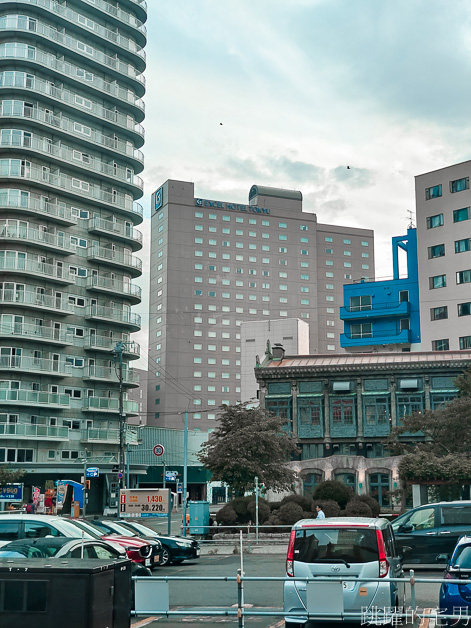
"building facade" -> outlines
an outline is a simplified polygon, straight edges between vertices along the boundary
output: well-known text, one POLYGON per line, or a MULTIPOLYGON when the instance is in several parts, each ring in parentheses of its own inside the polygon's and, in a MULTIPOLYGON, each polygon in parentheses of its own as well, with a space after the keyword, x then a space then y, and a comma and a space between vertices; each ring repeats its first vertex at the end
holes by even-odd
POLYGON ((195 197, 193 183, 169 180, 152 195, 152 214, 150 288, 149 388, 148 399, 149 420, 163 427, 173 427, 185 410, 190 410, 190 429, 209 431, 214 428, 218 405, 236 403, 241 398, 241 323, 245 321, 296 318, 309 323, 311 352, 335 352, 340 350, 340 326, 339 311, 344 280, 368 278, 374 267, 373 234, 371 230, 319 224, 316 215, 302 211, 302 194, 296 191, 254 186, 250 190, 248 204, 207 200, 195 197))
MULTIPOLYGON (((327 479, 335 479, 343 482, 360 494, 369 494, 377 498, 384 507, 390 505, 390 491, 398 486, 398 457, 387 456, 382 443, 389 434, 392 427, 399 425, 403 417, 414 412, 437 408, 458 395, 454 380, 471 366, 471 351, 348 354, 309 356, 285 356, 283 349, 276 347, 268 351, 262 364, 254 369, 260 388, 260 403, 268 410, 286 419, 286 425, 296 438, 301 450, 300 458, 289 465, 298 472, 300 482, 299 491, 309 495, 318 483, 327 479)), ((414 440, 413 435, 406 435, 407 440, 414 440)))
POLYGON ((120 0, 119 5, 101 0, 43 0, 39 2, 1 0, 0 5, 0 94, 1 155, 0 160, 0 370, 0 462, 26 470, 25 485, 44 486, 44 482, 64 478, 79 479, 87 460, 100 468, 100 478, 93 483, 90 508, 111 504, 116 476, 112 470, 118 458, 120 424, 117 370, 113 355, 116 344, 123 341, 124 415, 131 416, 138 408, 126 400, 126 391, 139 384, 130 363, 139 356, 139 347, 129 335, 140 328, 140 320, 131 307, 141 301, 140 290, 132 281, 141 274, 141 260, 133 254, 142 247, 142 234, 133 227, 142 221, 142 207, 136 202, 142 195, 143 145, 145 42, 146 1, 142 0, 120 0))
POLYGON ((471 172, 471 160, 417 176, 415 180, 416 192, 416 210, 418 245, 418 260, 421 330, 422 338, 421 349, 440 351, 471 348, 471 330, 470 326, 471 306, 471 191, 468 186, 471 172))
POLYGON ((344 304, 340 311, 340 317, 344 324, 344 332, 341 336, 341 346, 351 352, 392 351, 410 351, 412 346, 420 350, 420 337, 419 290, 417 256, 417 231, 413 228, 409 228, 406 236, 394 237, 392 241, 393 253, 393 279, 381 281, 371 281, 363 280, 344 285, 344 304), (399 254, 402 250, 406 256, 407 276, 401 278, 399 270, 399 254))

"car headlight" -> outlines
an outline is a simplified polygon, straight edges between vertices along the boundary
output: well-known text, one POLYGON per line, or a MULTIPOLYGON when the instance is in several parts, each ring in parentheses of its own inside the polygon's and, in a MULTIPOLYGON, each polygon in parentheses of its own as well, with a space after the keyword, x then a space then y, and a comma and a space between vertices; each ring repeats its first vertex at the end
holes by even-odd
POLYGON ((176 541, 176 545, 180 547, 184 547, 188 548, 191 547, 191 542, 188 542, 176 541))

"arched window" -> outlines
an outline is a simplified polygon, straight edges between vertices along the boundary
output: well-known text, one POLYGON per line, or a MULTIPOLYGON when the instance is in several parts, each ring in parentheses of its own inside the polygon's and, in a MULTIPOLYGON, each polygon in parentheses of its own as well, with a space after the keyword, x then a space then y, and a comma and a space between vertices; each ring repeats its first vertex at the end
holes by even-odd
POLYGON ((356 494, 356 474, 347 472, 335 472, 334 478, 336 481, 341 482, 352 489, 356 494))
POLYGON ((378 501, 381 506, 390 506, 390 498, 389 494, 390 488, 390 478, 388 473, 371 473, 369 476, 369 492, 370 496, 374 498, 378 501))
POLYGON ((314 491, 316 487, 322 480, 322 473, 318 471, 313 471, 315 472, 310 472, 303 476, 303 495, 306 497, 312 497, 314 491))

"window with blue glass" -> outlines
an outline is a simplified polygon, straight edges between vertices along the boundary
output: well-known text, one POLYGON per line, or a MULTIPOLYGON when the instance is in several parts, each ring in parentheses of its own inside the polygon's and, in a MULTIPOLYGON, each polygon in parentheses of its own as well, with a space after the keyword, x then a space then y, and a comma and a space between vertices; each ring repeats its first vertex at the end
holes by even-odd
POLYGON ((390 478, 389 473, 373 473, 369 475, 369 495, 378 501, 381 507, 390 506, 390 478))
POLYGON ((425 189, 425 196, 426 200, 429 200, 443 196, 442 195, 442 185, 440 184, 425 189))
POLYGON ((471 239, 467 238, 461 240, 455 241, 455 253, 457 253, 466 252, 471 250, 471 239))
POLYGON ((464 303, 458 304, 458 315, 459 317, 463 316, 467 316, 471 315, 471 302, 468 302, 464 303))
MULTIPOLYGON (((314 471, 306 473, 303 477, 303 495, 306 497, 312 497, 313 494, 316 487, 323 479, 323 475, 321 471, 314 471)), ((318 456, 304 456, 304 445, 303 448, 303 459, 312 459, 318 456)))
POLYGON ((301 438, 318 437, 323 436, 323 397, 298 397, 297 403, 298 413, 298 434, 301 438))
POLYGON ((471 349, 471 336, 464 336, 459 338, 460 350, 469 349, 471 349))
POLYGON ((437 289, 441 288, 446 287, 446 275, 444 274, 442 275, 434 276, 429 278, 429 285, 430 289, 437 289))
POLYGON ((431 409, 434 410, 444 406, 458 396, 458 391, 454 392, 440 393, 431 393, 431 409))
POLYGON ((436 228, 444 225, 444 218, 443 213, 439 213, 439 214, 427 217, 426 222, 427 220, 427 229, 436 228))
POLYGON ((432 340, 432 350, 435 351, 448 351, 449 349, 449 339, 448 338, 444 339, 432 340))
POLYGON ((356 475, 352 473, 344 472, 337 472, 334 476, 335 481, 341 482, 354 491, 352 492, 356 492, 356 475))
POLYGON ((459 222, 468 220, 470 217, 470 207, 465 207, 467 208, 463 208, 456 210, 453 211, 453 221, 455 222, 459 222))
POLYGON ((354 311, 371 310, 372 308, 372 304, 371 295, 363 295, 361 296, 356 296, 350 297, 350 311, 354 311))
POLYGON ((469 189, 469 177, 465 177, 457 180, 451 181, 450 182, 450 193, 454 193, 462 191, 469 189))
POLYGON ((412 395, 404 394, 398 394, 397 397, 396 409, 398 418, 401 419, 414 413, 415 412, 423 412, 424 406, 423 394, 416 394, 412 395))
POLYGON ((331 397, 330 403, 331 423, 331 431, 333 436, 346 436, 355 435, 356 431, 355 422, 355 396, 343 397, 335 398, 331 397))
POLYGON ((388 396, 369 396, 364 398, 363 403, 364 429, 365 436, 383 436, 389 433, 390 419, 390 402, 388 396))
POLYGON ((456 283, 458 284, 467 283, 471 283, 471 270, 466 270, 462 271, 458 271, 456 274, 456 283))
POLYGON ((364 323, 360 324, 350 324, 350 338, 353 339, 369 338, 373 337, 372 327, 372 323, 364 323))
POLYGON ((448 307, 446 306, 436 306, 438 307, 431 308, 430 312, 432 321, 439 320, 447 319, 448 317, 448 307))
POLYGON ((443 243, 439 244, 428 247, 428 258, 431 259, 443 256, 445 255, 445 244, 443 243))

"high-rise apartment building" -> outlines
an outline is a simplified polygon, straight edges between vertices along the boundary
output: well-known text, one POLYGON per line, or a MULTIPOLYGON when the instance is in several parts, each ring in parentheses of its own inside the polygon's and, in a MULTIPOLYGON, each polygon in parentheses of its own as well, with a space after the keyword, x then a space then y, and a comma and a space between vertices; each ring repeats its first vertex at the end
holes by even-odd
POLYGON ((471 191, 469 185, 471 170, 471 160, 424 174, 416 177, 416 207, 421 340, 421 350, 427 351, 460 350, 471 348, 471 291, 471 191))
MULTIPOLYGON (((100 479, 93 483, 97 501, 110 495, 111 470, 119 448, 118 380, 113 353, 117 341, 124 341, 124 390, 139 385, 128 362, 139 357, 139 347, 130 340, 130 334, 140 328, 140 320, 131 307, 141 301, 141 291, 132 281, 141 274, 141 260, 133 254, 142 247, 142 234, 133 227, 142 221, 142 207, 135 201, 142 196, 143 144, 145 42, 146 0, 7 1, 0 1, 0 103, 1 145, 0 168, 0 346, 0 464, 6 462, 26 470, 25 484, 42 486, 46 480, 81 476, 83 458, 100 462, 100 479)), ((125 399, 124 412, 131 415, 138 408, 125 399)))
POLYGON ((189 428, 208 432, 214 427, 219 405, 236 403, 241 397, 241 322, 246 321, 297 318, 310 324, 310 352, 315 353, 334 353, 340 351, 340 309, 343 282, 370 276, 374 271, 373 231, 318 223, 316 215, 302 211, 302 194, 298 191, 252 186, 248 204, 208 200, 195 197, 193 183, 169 180, 153 194, 151 243, 148 423, 164 427, 183 427, 183 413, 189 410, 189 428))

